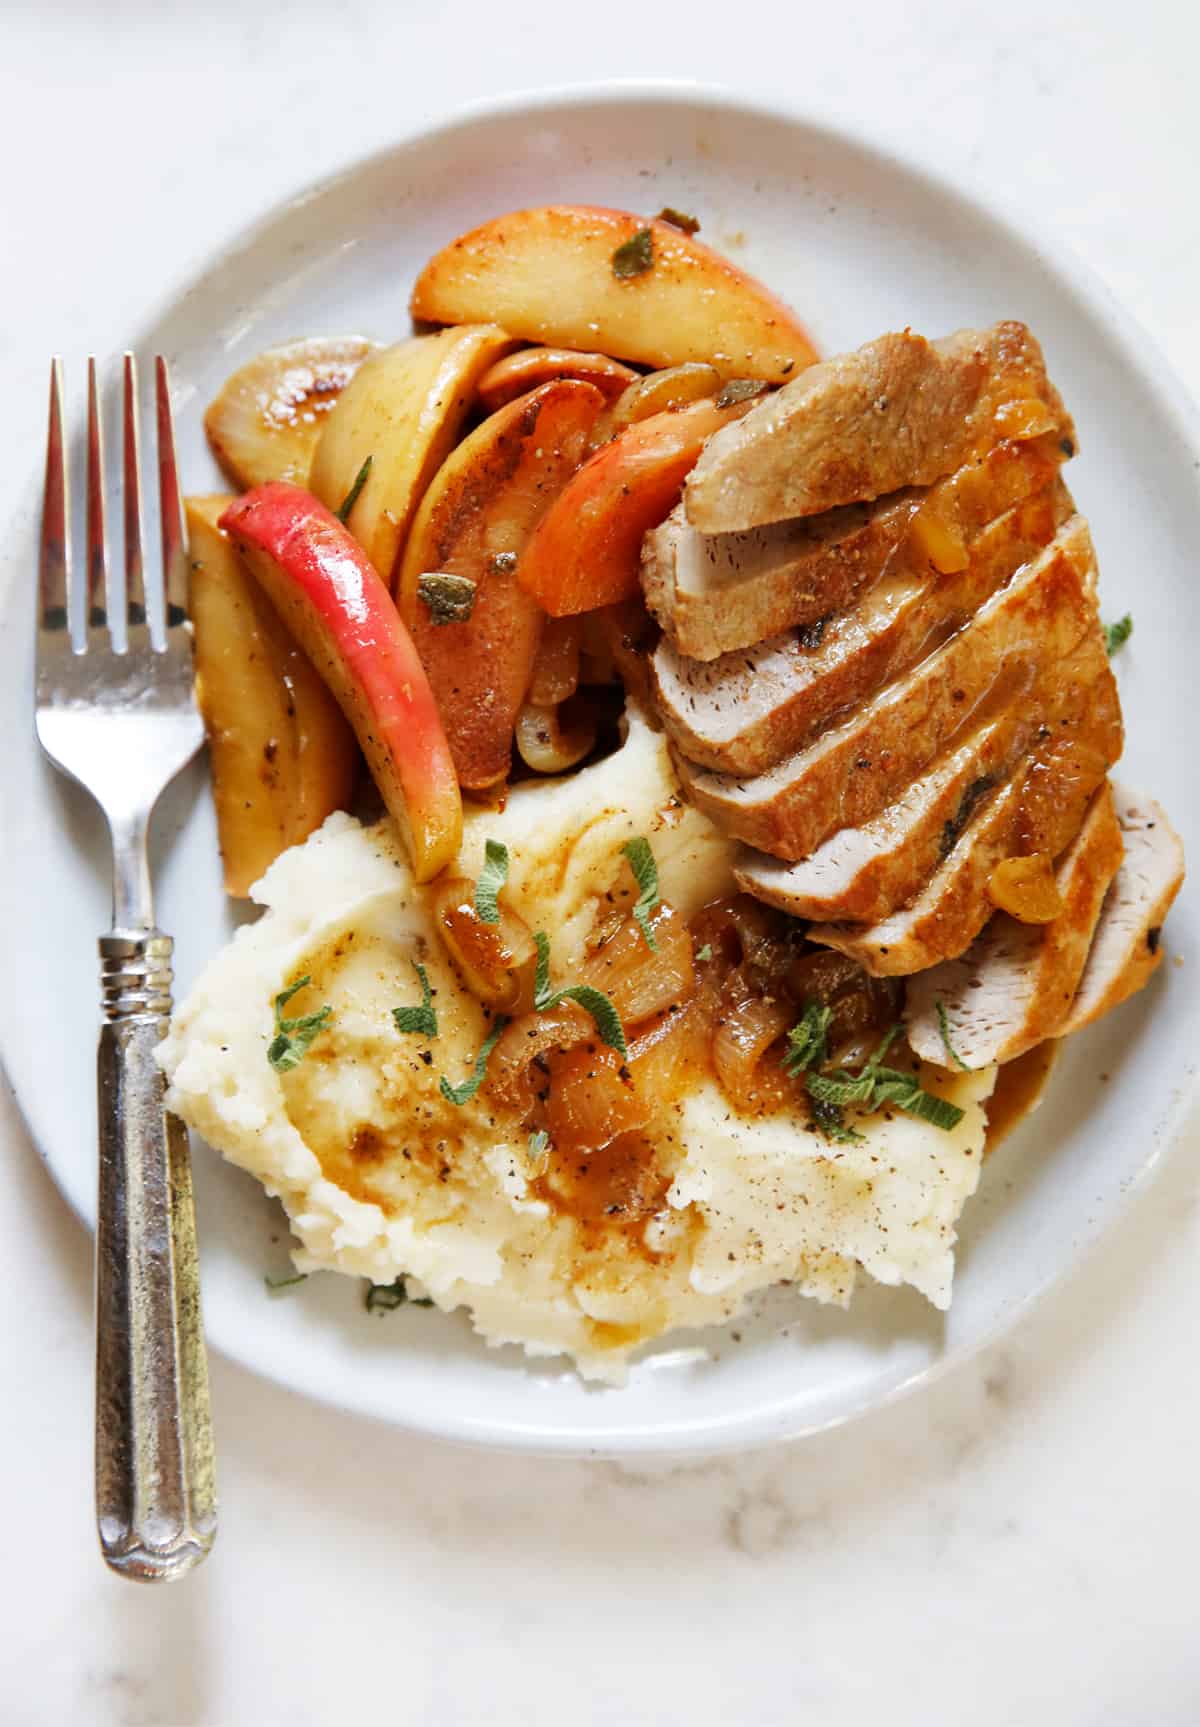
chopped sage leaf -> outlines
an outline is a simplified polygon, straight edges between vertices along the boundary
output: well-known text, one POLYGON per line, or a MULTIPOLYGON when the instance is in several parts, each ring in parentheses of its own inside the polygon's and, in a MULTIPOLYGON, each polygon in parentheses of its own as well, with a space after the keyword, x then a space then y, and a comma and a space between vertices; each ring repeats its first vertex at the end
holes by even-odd
POLYGON ((495 1021, 491 1030, 481 1046, 471 1076, 457 1086, 453 1086, 443 1074, 440 1080, 440 1090, 445 1099, 460 1107, 471 1099, 479 1089, 485 1076, 488 1060, 509 1022, 508 1017, 500 1016, 495 1021))
POLYGON ((952 1064, 965 1072, 973 1071, 955 1049, 951 1041, 949 1021, 945 1003, 939 998, 936 1003, 936 1009, 941 1039, 945 1050, 952 1064))
POLYGON ((535 974, 534 1007, 539 1012, 550 1011, 565 999, 575 1002, 592 1018, 602 1042, 624 1057, 627 1053, 627 1043, 621 1019, 610 997, 591 985, 573 985, 551 991, 549 975, 550 967, 549 937, 540 930, 534 936, 537 958, 535 974))
MULTIPOLYGON (((845 1125, 841 1112, 855 1106, 871 1114, 891 1105, 945 1131, 952 1131, 964 1117, 963 1109, 923 1089, 912 1074, 882 1065, 883 1059, 903 1028, 897 1024, 888 1031, 877 1050, 857 1074, 841 1068, 830 1075, 808 1070, 805 1083, 813 1103, 815 1123, 832 1138, 839 1140, 863 1137, 845 1125)), ((800 1033, 798 1054, 807 1056, 816 1027, 815 1015, 809 1037, 804 1037, 805 1020, 789 1036, 789 1041, 800 1033)))
POLYGON ((1133 633, 1133 622, 1131 614, 1125 614, 1122 618, 1111 624, 1104 626, 1107 655, 1111 657, 1120 649, 1133 633))
POLYGON ((274 1004, 276 1035, 267 1049, 267 1059, 276 1072, 284 1073, 297 1067, 332 1014, 332 1008, 327 1004, 314 1014, 295 1019, 283 1018, 282 1010, 297 993, 311 983, 311 976, 306 974, 276 996, 274 1004))
POLYGON ((549 1133, 542 1129, 530 1133, 528 1141, 528 1156, 529 1162, 535 1172, 539 1171, 545 1161, 550 1145, 549 1133))
POLYGON ((368 455, 360 468, 350 489, 336 513, 339 520, 345 524, 367 481, 373 464, 373 455, 368 455))
POLYGON ((665 206, 660 211, 655 219, 677 229, 690 236, 695 235, 700 229, 701 224, 697 218, 687 213, 670 206, 665 206))
POLYGON ((653 240, 651 230, 645 226, 616 248, 612 255, 612 268, 614 276, 620 280, 631 279, 646 273, 652 269, 654 262, 653 240))
POLYGON ((428 1308, 435 1306, 431 1298, 414 1298, 409 1296, 405 1278, 402 1274, 392 1284, 382 1285, 369 1283, 364 1294, 364 1306, 369 1313, 393 1311, 403 1305, 428 1308))
POLYGON ((659 883, 657 867, 649 841, 643 836, 637 836, 626 843, 621 849, 629 863, 640 891, 638 900, 632 908, 632 914, 650 951, 657 952, 657 943, 651 923, 651 915, 659 903, 659 883))
POLYGON ((705 963, 709 961, 713 958, 713 949, 711 943, 706 943, 695 952, 694 958, 697 963, 705 963))
POLYGON ((430 1039, 436 1038, 438 1034, 436 1011, 432 1004, 432 992, 424 965, 414 961, 414 965, 422 990, 422 1002, 418 1006, 396 1007, 392 1011, 396 1029, 402 1033, 420 1035, 430 1039))
POLYGON ((817 1099, 813 1099, 813 1124, 828 1138, 836 1143, 852 1143, 862 1141, 865 1137, 862 1133, 846 1124, 840 1107, 817 1099))
POLYGON ((760 396, 770 388, 764 380, 742 378, 727 380, 715 398, 715 405, 721 409, 727 408, 760 396))
POLYGON ((418 577, 417 594, 429 611, 431 621, 436 627, 469 620, 473 612, 477 593, 476 583, 468 577, 446 572, 428 572, 418 577))
POLYGON ((273 1293, 281 1291, 297 1286, 307 1280, 308 1273, 293 1273, 293 1274, 276 1277, 269 1274, 264 1274, 264 1283, 268 1291, 273 1293))
POLYGON ((782 1062, 785 1071, 792 1076, 820 1067, 827 1058, 828 1029, 832 1018, 832 1009, 815 1001, 807 1001, 801 1021, 788 1032, 788 1047, 782 1062))
POLYGON ((476 885, 475 900, 475 911, 481 922, 495 926, 501 920, 497 897, 507 878, 509 867, 509 852, 503 843, 488 838, 485 843, 485 861, 476 885))

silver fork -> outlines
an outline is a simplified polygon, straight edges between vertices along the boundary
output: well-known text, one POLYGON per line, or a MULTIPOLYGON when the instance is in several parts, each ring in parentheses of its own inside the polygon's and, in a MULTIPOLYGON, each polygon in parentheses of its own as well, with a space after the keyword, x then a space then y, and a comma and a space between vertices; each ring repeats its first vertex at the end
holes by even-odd
POLYGON ((95 362, 89 360, 85 569, 71 562, 61 363, 52 362, 37 634, 36 727, 41 745, 56 766, 87 789, 107 817, 113 845, 113 931, 99 940, 103 1017, 98 1053, 99 1187, 96 1251, 96 1513, 102 1553, 114 1571, 144 1581, 179 1577, 203 1558, 215 1537, 216 1507, 206 1359, 200 1313, 193 1199, 186 1133, 164 1109, 164 1085, 154 1054, 171 1012, 172 940, 156 928, 146 846, 149 821, 159 795, 199 749, 204 732, 194 699, 191 639, 187 615, 187 560, 165 361, 155 362, 162 561, 146 569, 143 552, 137 381, 134 357, 126 353, 123 374, 123 493, 125 581, 118 585, 108 559, 100 404, 95 362))

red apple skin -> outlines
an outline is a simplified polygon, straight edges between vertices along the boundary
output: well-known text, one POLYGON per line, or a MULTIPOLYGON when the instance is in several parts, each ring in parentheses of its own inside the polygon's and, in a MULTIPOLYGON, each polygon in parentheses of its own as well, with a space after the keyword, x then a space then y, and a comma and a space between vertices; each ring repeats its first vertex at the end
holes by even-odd
POLYGON ((327 684, 352 725, 388 809, 406 837, 417 882, 430 881, 457 856, 462 838, 462 803, 454 765, 430 685, 411 638, 381 578, 347 528, 309 492, 287 482, 270 482, 243 495, 219 521, 327 684))
POLYGON ((569 616, 626 600, 640 592, 639 567, 641 545, 646 532, 660 524, 679 500, 684 483, 708 438, 754 405, 748 399, 721 409, 715 398, 706 398, 635 423, 597 450, 576 472, 542 518, 524 552, 518 570, 518 582, 553 617, 569 616))

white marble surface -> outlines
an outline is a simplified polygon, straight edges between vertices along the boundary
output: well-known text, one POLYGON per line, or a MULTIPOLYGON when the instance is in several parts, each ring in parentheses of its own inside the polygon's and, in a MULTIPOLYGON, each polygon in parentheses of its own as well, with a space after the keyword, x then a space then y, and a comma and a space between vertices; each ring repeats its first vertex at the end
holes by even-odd
MULTIPOLYGON (((0 1452, 5 1558, 0 1574, 0 1720, 8 1727, 287 1727, 388 1718, 435 1723, 741 1723, 848 1722, 1183 1726, 1200 1718, 1200 1647, 1196 1634, 1200 1302, 1197 1137, 1179 1146, 1098 1257, 1005 1342, 919 1398, 794 1449, 654 1472, 461 1454, 302 1404, 217 1361, 213 1367, 224 1528, 212 1561, 184 1586, 152 1593, 109 1579, 94 1553, 90 1506, 89 1247, 30 1150, 5 1092, 0 1227, 8 1316, 0 1331, 0 1452)), ((743 0, 733 9, 608 0, 596 19, 554 4, 418 8, 343 0, 172 5, 169 0, 7 0, 4 17, 2 370, 10 402, 1 427, 0 507, 10 520, 35 458, 47 352, 111 351, 165 284, 262 206, 428 115, 509 88, 638 73, 720 80, 859 127, 1027 205, 1098 269, 1200 394, 1195 164, 1200 143, 1200 14, 1171 0, 1010 1, 987 23, 963 0, 883 0, 818 9, 743 0)))

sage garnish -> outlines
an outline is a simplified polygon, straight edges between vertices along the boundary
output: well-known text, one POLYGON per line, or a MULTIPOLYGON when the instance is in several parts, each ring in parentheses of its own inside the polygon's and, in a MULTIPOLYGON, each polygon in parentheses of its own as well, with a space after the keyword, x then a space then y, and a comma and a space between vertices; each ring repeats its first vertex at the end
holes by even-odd
POLYGON ((534 934, 537 957, 535 976, 534 1005, 538 1012, 550 1011, 564 1000, 574 1001, 592 1018, 602 1042, 624 1057, 627 1053, 627 1043, 621 1019, 613 1003, 605 993, 590 985, 569 985, 557 990, 551 990, 549 977, 550 961, 549 939, 543 931, 534 934))
POLYGON ((414 961, 414 965, 422 990, 422 1001, 420 1005, 393 1008, 392 1012, 397 1031, 402 1033, 419 1035, 432 1039, 438 1036, 436 1012, 432 1004, 432 992, 424 965, 414 961))
POLYGON ((274 1005, 276 1034, 267 1051, 267 1060, 278 1073, 290 1071, 299 1065, 313 1042, 331 1016, 332 1008, 327 1004, 313 1014, 294 1019, 283 1018, 282 1010, 297 993, 311 983, 311 976, 306 974, 275 997, 274 1005))
POLYGON ((654 254, 652 232, 647 226, 636 232, 614 250, 611 261, 614 276, 620 280, 635 278, 651 270, 654 263, 654 254))
POLYGON ((701 224, 697 218, 687 213, 670 206, 665 206, 659 212, 655 219, 679 230, 689 236, 695 235, 700 229, 701 224))
POLYGON ((431 1298, 414 1298, 409 1296, 405 1278, 402 1274, 392 1284, 382 1285, 369 1283, 364 1294, 364 1305, 368 1313, 393 1311, 402 1306, 430 1308, 435 1305, 431 1298))
POLYGON ((495 926, 501 920, 497 897, 507 878, 509 867, 509 852, 503 843, 489 839, 485 843, 485 861, 477 882, 474 902, 476 914, 482 923, 495 926))
POLYGON ((948 1015, 944 1002, 939 998, 936 1003, 936 1009, 941 1039, 946 1052, 952 1064, 965 1072, 973 1071, 954 1048, 951 1041, 948 1015))
POLYGON ((417 590, 418 596, 428 609, 431 621, 436 627, 468 621, 472 615, 477 594, 477 584, 468 577, 446 572, 428 572, 418 577, 417 590))
POLYGON ((657 943, 651 923, 651 917, 660 900, 658 871, 649 841, 642 835, 627 841, 621 850, 629 863, 640 891, 639 898, 632 909, 632 914, 649 949, 657 953, 657 943))
POLYGON ((308 1274, 304 1273, 291 1273, 293 1274, 276 1277, 269 1274, 264 1274, 264 1284, 269 1292, 276 1293, 294 1287, 307 1281, 308 1274))
POLYGON ((471 1075, 457 1086, 453 1086, 443 1074, 440 1080, 440 1092, 447 1100, 457 1106, 462 1106, 476 1094, 484 1079, 489 1058, 510 1021, 506 1016, 500 1016, 495 1021, 491 1030, 481 1046, 471 1075))
POLYGON ((373 464, 373 455, 368 455, 362 465, 348 493, 335 513, 340 521, 345 524, 367 481, 373 464))
POLYGON ((1110 658, 1120 649, 1133 633, 1133 622, 1131 614, 1126 614, 1117 621, 1104 627, 1106 650, 1110 658))
POLYGON ((731 407, 745 401, 754 399, 767 391, 770 387, 765 381, 756 379, 736 378, 727 381, 715 397, 715 405, 720 409, 731 407))
POLYGON ((805 1003, 802 1019, 788 1032, 788 1048, 782 1059, 784 1070, 792 1076, 820 1067, 826 1059, 828 1031, 832 1016, 832 1009, 815 1001, 805 1003))

